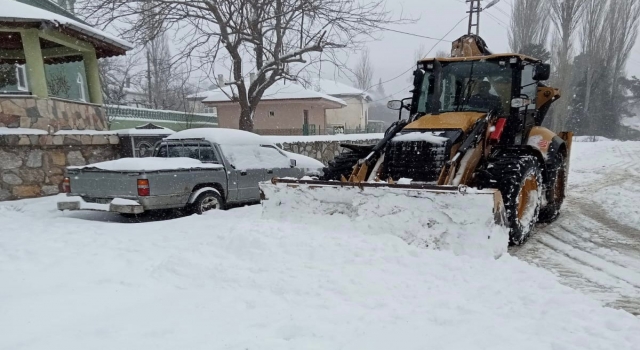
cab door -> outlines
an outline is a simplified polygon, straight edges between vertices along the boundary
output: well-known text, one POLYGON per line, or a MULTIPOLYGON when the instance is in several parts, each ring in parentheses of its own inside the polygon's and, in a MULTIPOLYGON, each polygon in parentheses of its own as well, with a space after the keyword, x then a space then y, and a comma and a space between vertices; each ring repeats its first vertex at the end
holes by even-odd
POLYGON ((524 125, 524 129, 521 141, 521 144, 526 144, 530 130, 535 126, 535 123, 537 111, 536 106, 537 90, 538 86, 537 81, 533 80, 534 70, 534 65, 528 64, 523 67, 521 74, 521 97, 530 101, 529 104, 520 108, 519 114, 524 125))

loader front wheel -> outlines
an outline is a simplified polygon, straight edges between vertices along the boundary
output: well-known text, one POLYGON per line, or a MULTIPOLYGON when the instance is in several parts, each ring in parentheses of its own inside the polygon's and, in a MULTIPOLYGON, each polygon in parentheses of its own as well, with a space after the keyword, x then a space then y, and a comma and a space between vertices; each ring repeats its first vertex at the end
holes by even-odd
POLYGON ((364 148, 360 149, 350 149, 345 151, 334 158, 333 160, 328 162, 328 166, 323 169, 323 174, 322 179, 327 181, 334 180, 339 181, 343 175, 346 179, 351 175, 354 166, 355 166, 359 159, 363 158, 370 152, 370 148, 364 148))
POLYGON ((519 245, 525 242, 529 237, 537 220, 540 208, 541 196, 541 174, 539 160, 533 156, 522 156, 520 157, 506 158, 493 160, 487 168, 490 175, 492 185, 484 186, 497 188, 501 191, 507 215, 510 232, 510 244, 519 245))

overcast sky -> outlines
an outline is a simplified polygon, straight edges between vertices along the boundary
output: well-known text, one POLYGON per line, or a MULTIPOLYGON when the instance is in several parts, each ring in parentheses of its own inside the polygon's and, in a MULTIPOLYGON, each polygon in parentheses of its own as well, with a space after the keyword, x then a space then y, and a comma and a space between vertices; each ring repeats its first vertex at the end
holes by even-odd
MULTIPOLYGON (((417 23, 391 27, 391 28, 432 37, 441 38, 460 20, 467 17, 468 4, 463 0, 388 0, 387 7, 398 15, 403 12, 421 19, 417 23)), ((384 81, 394 78, 415 64, 415 50, 423 44, 427 52, 436 44, 437 40, 429 40, 391 32, 384 32, 380 34, 380 40, 368 43, 374 68, 374 83, 380 78, 384 81)), ((511 10, 512 0, 501 0, 498 4, 482 13, 480 21, 480 36, 484 38, 491 51, 497 53, 510 51, 507 36, 511 10)), ((402 77, 384 84, 384 88, 387 95, 400 91, 408 86, 411 72, 402 77)), ((640 49, 635 47, 627 67, 629 75, 640 75, 640 49)), ((454 40, 467 32, 468 22, 465 18, 445 39, 454 40)), ((442 42, 437 44, 429 56, 433 56, 438 50, 450 51, 451 42, 442 42)), ((357 54, 353 54, 349 56, 349 66, 354 66, 358 59, 357 54)), ((400 97, 407 92, 398 93, 395 97, 400 97)), ((322 74, 332 76, 331 71, 322 74)), ((489 0, 484 0, 485 5, 489 0)))
MULTIPOLYGON (((468 16, 467 12, 469 5, 465 0, 387 0, 387 8, 396 18, 402 15, 406 17, 419 18, 415 23, 391 26, 388 28, 436 38, 445 38, 443 42, 387 31, 380 32, 376 35, 379 40, 372 41, 365 45, 370 49, 370 55, 374 68, 374 84, 382 79, 385 92, 391 98, 407 97, 411 78, 411 71, 415 66, 416 51, 422 46, 433 57, 438 50, 450 51, 451 41, 467 33, 468 16), (461 22, 453 29, 460 20, 461 22)), ((512 0, 500 0, 496 5, 481 13, 480 36, 484 38, 491 51, 497 53, 509 52, 508 37, 512 0)), ((627 74, 640 76, 640 48, 634 47, 631 57, 627 65, 627 74)), ((350 77, 337 73, 335 69, 327 65, 323 65, 320 75, 325 78, 329 78, 348 83, 350 77)), ((206 77, 201 73, 193 79, 201 81, 198 85, 200 89, 205 89, 214 82, 215 77, 206 77)), ((345 53, 344 58, 351 69, 355 66, 359 58, 359 53, 345 53)), ((228 69, 216 72, 228 74, 228 69)), ((483 4, 487 4, 490 0, 484 0, 483 4)))

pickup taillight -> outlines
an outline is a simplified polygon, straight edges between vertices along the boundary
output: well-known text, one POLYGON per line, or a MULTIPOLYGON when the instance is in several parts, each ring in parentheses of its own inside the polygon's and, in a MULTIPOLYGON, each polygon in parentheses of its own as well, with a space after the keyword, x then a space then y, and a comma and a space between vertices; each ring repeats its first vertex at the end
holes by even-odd
POLYGON ((62 185, 62 192, 65 193, 70 193, 71 191, 70 183, 70 179, 69 177, 65 177, 63 180, 62 185))
POLYGON ((147 179, 139 179, 138 178, 137 183, 138 196, 150 196, 150 191, 149 180, 147 179))

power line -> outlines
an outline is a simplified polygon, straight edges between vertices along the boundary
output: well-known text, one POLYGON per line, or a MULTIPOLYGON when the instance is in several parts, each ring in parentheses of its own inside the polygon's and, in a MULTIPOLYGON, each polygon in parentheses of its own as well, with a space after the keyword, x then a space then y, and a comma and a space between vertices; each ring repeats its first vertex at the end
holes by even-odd
POLYGON ((503 27, 508 29, 508 24, 507 24, 492 14, 488 12, 485 13, 491 18, 496 21, 497 24, 503 27))
POLYGON ((453 42, 449 40, 445 40, 428 36, 413 33, 407 32, 402 31, 389 28, 382 27, 376 26, 371 26, 373 27, 381 30, 393 32, 407 35, 417 37, 433 40, 444 41, 451 42, 453 42))
MULTIPOLYGON (((467 16, 464 16, 461 20, 456 23, 444 36, 435 43, 432 47, 425 55, 425 57, 430 54, 430 53, 440 42, 444 40, 444 38, 457 28, 457 26, 461 23, 466 19, 467 19, 467 16)), ((400 74, 391 79, 387 80, 376 85, 377 86, 382 85, 395 80, 403 76, 414 68, 413 64, 411 67, 400 74)), ((370 90, 373 86, 368 89, 364 91, 366 91, 370 90)))
POLYGON ((512 17, 506 12, 498 6, 495 6, 494 9, 495 9, 504 15, 508 18, 512 17))

